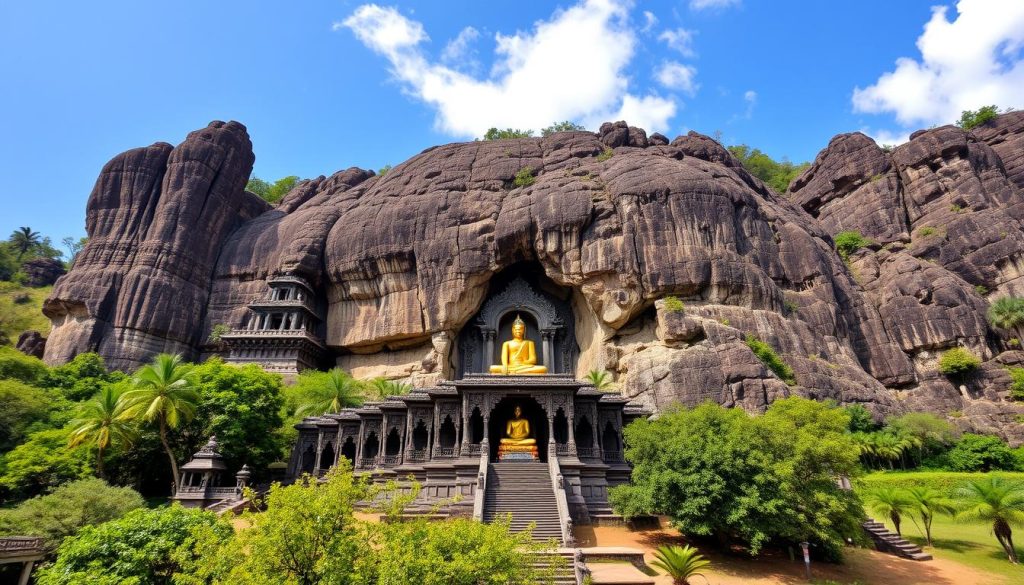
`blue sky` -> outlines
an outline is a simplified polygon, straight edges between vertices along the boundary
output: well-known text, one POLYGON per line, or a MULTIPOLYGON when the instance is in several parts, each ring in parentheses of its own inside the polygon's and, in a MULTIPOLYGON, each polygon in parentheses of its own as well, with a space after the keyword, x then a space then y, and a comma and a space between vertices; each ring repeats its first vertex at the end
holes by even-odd
POLYGON ((255 174, 269 180, 292 174, 308 178, 353 166, 376 169, 398 163, 434 144, 470 139, 492 125, 536 128, 567 117, 591 126, 624 115, 630 123, 673 137, 690 129, 721 136, 726 144, 748 143, 778 157, 809 161, 837 133, 861 130, 892 143, 914 129, 952 121, 961 108, 988 104, 1024 108, 1024 16, 1020 0, 926 0, 825 2, 746 0, 583 0, 562 2, 478 1, 367 3, 336 0, 298 2, 180 0, 176 2, 7 0, 0 5, 0 172, 4 178, 0 237, 25 224, 55 239, 84 235, 84 206, 100 167, 119 151, 160 141, 175 143, 213 119, 235 119, 248 126, 256 154, 255 174))

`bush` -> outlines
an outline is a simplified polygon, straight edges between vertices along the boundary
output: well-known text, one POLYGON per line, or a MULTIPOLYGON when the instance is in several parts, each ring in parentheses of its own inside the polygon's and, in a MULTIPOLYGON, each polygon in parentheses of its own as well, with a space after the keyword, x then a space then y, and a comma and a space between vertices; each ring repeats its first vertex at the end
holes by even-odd
POLYGON ((982 106, 977 110, 968 110, 962 111, 962 115, 955 124, 965 130, 970 130, 997 117, 999 111, 996 105, 982 106))
POLYGON ((131 488, 110 486, 100 479, 87 478, 58 487, 50 494, 29 499, 12 509, 0 510, 0 535, 23 535, 44 537, 48 551, 54 551, 65 537, 71 536, 86 526, 99 524, 118 518, 135 509, 142 508, 145 503, 142 497, 131 488))
POLYGON ((874 431, 878 428, 878 424, 875 423, 874 418, 869 410, 861 404, 854 404, 843 408, 850 418, 849 427, 850 432, 862 432, 866 433, 874 431))
POLYGON ((596 157, 598 162, 604 162, 608 160, 614 156, 614 152, 613 149, 607 147, 596 157))
POLYGON ((518 187, 525 187, 534 184, 535 178, 531 167, 527 166, 516 173, 513 184, 518 187))
POLYGON ((683 302, 678 297, 674 296, 666 296, 664 300, 663 306, 665 311, 670 312, 683 312, 685 307, 683 302))
POLYGON ((1024 368, 1020 367, 1009 367, 1008 371, 1011 377, 1012 381, 1010 388, 1010 395, 1013 400, 1024 400, 1024 368))
POLYGON ((125 374, 117 371, 108 373, 103 358, 95 353, 83 353, 78 355, 68 363, 50 369, 40 382, 42 386, 59 389, 68 400, 79 401, 88 399, 96 395, 103 384, 120 382, 126 378, 125 374))
POLYGON ((747 345, 764 365, 776 374, 781 379, 789 385, 794 385, 796 382, 793 370, 782 359, 768 343, 759 340, 751 334, 747 334, 745 340, 747 345))
POLYGON ((92 474, 92 457, 87 448, 82 447, 67 449, 69 431, 64 429, 50 429, 32 433, 28 439, 3 456, 0 462, 0 486, 11 496, 21 498, 34 496, 68 482, 88 477, 92 474))
POLYGON ((795 164, 784 158, 780 161, 776 161, 758 149, 751 149, 748 145, 740 145, 728 146, 729 152, 736 157, 746 170, 763 181, 779 193, 785 193, 788 189, 790 183, 810 165, 808 163, 795 164))
POLYGON ((20 443, 29 432, 40 429, 34 427, 49 419, 53 398, 48 391, 27 385, 15 380, 0 380, 0 454, 5 453, 20 443))
POLYGON ((1003 440, 995 436, 966 433, 945 456, 951 470, 969 472, 976 471, 1009 470, 1016 470, 1018 463, 1014 453, 1003 440))
POLYGON ((971 372, 977 369, 981 364, 981 360, 969 351, 963 348, 953 348, 943 353, 939 360, 938 368, 941 373, 948 376, 960 376, 971 372))
POLYGON ((862 236, 859 231, 844 231, 837 234, 834 239, 837 252, 844 261, 848 261, 851 254, 856 251, 870 244, 870 240, 862 236))
POLYGON ((585 127, 570 121, 565 121, 561 122, 555 123, 550 126, 546 127, 541 130, 541 136, 546 137, 557 132, 576 131, 586 131, 585 127))
POLYGON ((484 135, 484 140, 493 140, 510 139, 529 138, 533 136, 533 130, 524 130, 508 128, 502 130, 494 127, 491 127, 484 135))
POLYGON ((115 520, 82 529, 77 536, 66 539, 59 547, 56 562, 37 572, 37 584, 42 585, 77 585, 82 583, 109 584, 119 583, 138 584, 170 584, 173 576, 179 567, 175 556, 176 549, 191 538, 200 528, 218 525, 217 518, 213 513, 192 509, 186 509, 176 504, 152 510, 136 509, 115 520))
POLYGON ((13 379, 29 384, 34 385, 40 382, 46 374, 48 370, 47 366, 40 360, 32 356, 28 356, 13 348, 7 347, 0 347, 0 379, 13 379))

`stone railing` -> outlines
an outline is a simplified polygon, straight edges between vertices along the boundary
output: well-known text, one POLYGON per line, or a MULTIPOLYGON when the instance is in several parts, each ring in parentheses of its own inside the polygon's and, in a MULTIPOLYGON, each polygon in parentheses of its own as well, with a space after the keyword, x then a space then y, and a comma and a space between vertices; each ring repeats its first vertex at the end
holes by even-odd
POLYGON ((457 450, 455 446, 451 447, 439 447, 435 452, 435 458, 446 459, 453 458, 457 457, 457 450))
MULTIPOLYGON (((489 467, 489 454, 488 439, 484 437, 482 445, 484 447, 477 450, 480 452, 476 490, 474 496, 473 519, 479 521, 483 521, 484 506, 489 467)), ((481 445, 476 446, 481 447, 481 445)))
POLYGON ((365 457, 360 459, 358 467, 361 469, 371 469, 376 466, 377 458, 375 457, 365 457))
POLYGON ((401 455, 385 455, 382 460, 382 467, 393 467, 401 464, 402 459, 401 455))
POLYGON ((405 460, 412 463, 421 462, 425 462, 428 458, 427 452, 424 448, 424 450, 414 450, 409 452, 405 460))
POLYGON ((481 452, 481 444, 475 443, 471 443, 464 445, 462 453, 463 456, 473 457, 474 456, 479 456, 481 452))
POLYGON ((578 450, 573 445, 566 443, 556 443, 556 452, 558 456, 569 456, 576 455, 578 450))
POLYGON ((604 461, 609 462, 623 462, 623 455, 622 451, 618 450, 614 451, 606 450, 604 452, 604 461))
POLYGON ((584 459, 589 459, 597 457, 596 450, 592 447, 581 447, 577 446, 577 454, 579 458, 584 459))
POLYGON ((565 481, 561 473, 557 455, 557 450, 554 443, 549 443, 548 452, 548 458, 549 470, 552 482, 552 488, 554 492, 561 530, 562 538, 562 545, 569 547, 573 546, 574 540, 571 516, 570 516, 565 489, 565 481))
POLYGON ((9 553, 32 552, 43 551, 44 539, 39 537, 14 536, 12 537, 4 537, 0 538, 0 553, 9 553))

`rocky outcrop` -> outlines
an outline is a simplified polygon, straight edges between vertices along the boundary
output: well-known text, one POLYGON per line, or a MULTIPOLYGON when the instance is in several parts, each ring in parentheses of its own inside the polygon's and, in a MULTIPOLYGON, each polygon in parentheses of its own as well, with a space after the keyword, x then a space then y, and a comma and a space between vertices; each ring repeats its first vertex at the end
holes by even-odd
POLYGON ((36 258, 24 262, 21 267, 27 278, 26 285, 33 287, 40 287, 53 285, 57 280, 66 273, 63 263, 57 260, 49 258, 36 258))
POLYGON ((45 353, 46 339, 38 331, 31 330, 21 333, 17 341, 16 349, 21 352, 27 355, 39 358, 43 358, 45 353))
POLYGON ((131 368, 157 351, 179 351, 196 358, 214 325, 242 326, 247 303, 266 293, 269 277, 299 275, 319 290, 326 310, 322 336, 338 364, 364 376, 384 375, 424 384, 452 375, 457 356, 454 338, 480 308, 493 277, 508 270, 540 274, 572 302, 579 355, 577 373, 599 368, 612 372, 625 395, 656 408, 710 400, 758 411, 780 396, 800 395, 866 405, 880 416, 916 409, 959 414, 960 423, 1024 440, 1009 422, 1020 409, 1005 400, 1005 336, 984 321, 988 298, 1019 292, 1024 233, 1020 221, 1021 190, 1002 161, 1019 145, 1020 127, 1003 119, 972 134, 948 126, 921 133, 891 153, 859 134, 837 136, 783 198, 752 176, 717 141, 693 132, 671 141, 619 122, 602 125, 598 133, 566 132, 540 138, 450 144, 429 149, 380 176, 355 168, 300 183, 273 209, 243 190, 253 160, 248 138, 240 124, 215 122, 174 149, 166 143, 123 153, 106 166, 89 201, 89 244, 45 306, 54 324, 46 357, 58 362, 84 350, 97 350, 114 366, 131 368), (938 352, 965 345, 988 362, 976 378, 956 386, 934 370, 938 352), (748 334, 771 344, 793 370, 796 384, 789 385, 761 363, 745 341, 748 334), (859 230, 877 243, 843 263, 830 237, 842 230, 859 230), (685 305, 681 312, 665 309, 664 297, 675 296, 685 305))

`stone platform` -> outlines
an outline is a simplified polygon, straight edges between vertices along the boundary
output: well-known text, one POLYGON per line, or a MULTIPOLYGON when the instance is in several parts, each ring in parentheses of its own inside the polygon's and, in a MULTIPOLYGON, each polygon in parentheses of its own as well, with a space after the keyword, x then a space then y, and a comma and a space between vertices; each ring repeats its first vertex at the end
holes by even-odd
POLYGON ((497 457, 498 461, 539 461, 539 452, 536 445, 507 445, 503 444, 499 446, 497 457))

